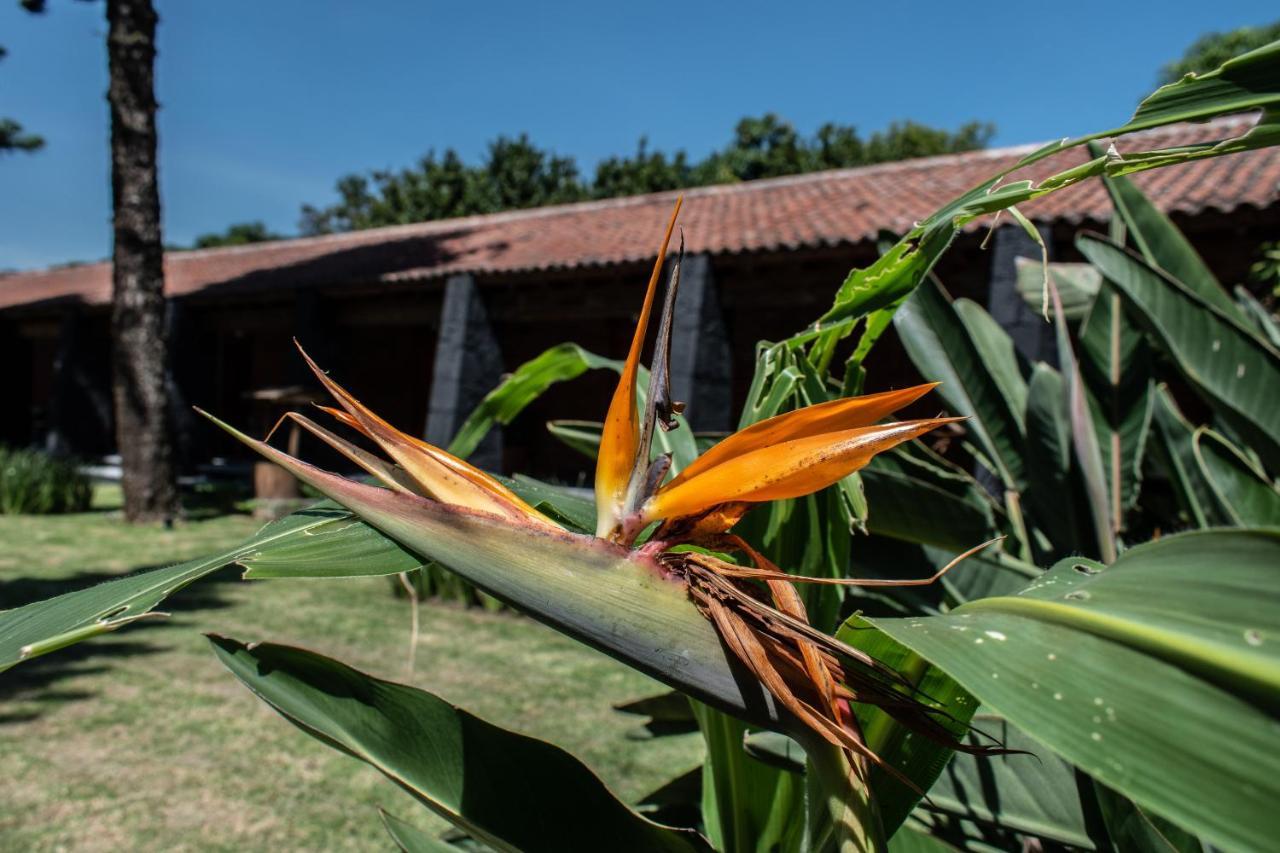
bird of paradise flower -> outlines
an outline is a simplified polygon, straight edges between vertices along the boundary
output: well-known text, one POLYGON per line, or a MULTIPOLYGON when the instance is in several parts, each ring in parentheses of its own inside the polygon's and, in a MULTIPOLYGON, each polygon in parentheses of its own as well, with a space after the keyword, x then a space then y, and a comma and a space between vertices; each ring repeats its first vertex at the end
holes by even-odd
POLYGON ((937 383, 817 404, 762 421, 729 436, 672 477, 670 456, 651 454, 655 428, 676 429, 683 405, 670 398, 667 363, 680 264, 676 259, 665 292, 644 407, 638 400, 640 358, 681 202, 677 201, 662 239, 633 339, 603 426, 595 478, 596 536, 568 532, 492 476, 443 450, 392 427, 329 377, 304 351, 302 356, 341 408, 318 408, 376 444, 391 461, 364 450, 298 412, 286 415, 374 477, 385 489, 322 472, 201 412, 214 423, 416 553, 438 560, 509 603, 704 701, 754 722, 788 732, 809 745, 824 743, 837 750, 842 774, 865 790, 869 765, 876 765, 914 789, 914 783, 867 748, 851 703, 876 705, 905 727, 950 748, 972 752, 1002 752, 963 743, 952 734, 947 715, 918 694, 906 678, 866 653, 812 628, 794 583, 913 585, 931 583, 972 550, 931 578, 909 581, 799 577, 782 571, 731 530, 758 503, 799 497, 824 489, 863 467, 877 454, 958 418, 882 422, 887 416, 926 395, 937 383), (691 614, 714 629, 714 644, 690 619, 691 614))

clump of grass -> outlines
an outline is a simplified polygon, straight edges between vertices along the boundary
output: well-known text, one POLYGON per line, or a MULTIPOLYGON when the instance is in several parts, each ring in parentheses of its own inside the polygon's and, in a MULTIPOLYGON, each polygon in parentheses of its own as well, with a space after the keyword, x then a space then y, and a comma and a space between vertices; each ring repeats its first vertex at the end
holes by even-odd
POLYGON ((50 514, 86 511, 90 506, 92 491, 89 478, 80 472, 74 460, 55 456, 36 449, 17 449, 0 446, 0 514, 50 514))

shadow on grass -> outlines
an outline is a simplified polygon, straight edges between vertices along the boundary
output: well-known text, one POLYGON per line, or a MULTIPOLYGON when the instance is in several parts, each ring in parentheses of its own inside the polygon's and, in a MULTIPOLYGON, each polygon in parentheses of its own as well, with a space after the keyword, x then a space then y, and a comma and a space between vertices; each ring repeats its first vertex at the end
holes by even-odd
MULTIPOLYGON (((119 659, 163 653, 171 647, 162 640, 165 631, 183 627, 168 619, 140 620, 126 627, 130 639, 106 634, 16 665, 0 674, 0 725, 28 722, 61 705, 94 698, 93 692, 59 686, 67 679, 109 673, 119 659)), ((6 607, 16 607, 126 576, 118 571, 88 571, 57 580, 18 578, 0 581, 0 599, 6 607)), ((238 566, 227 566, 197 581, 161 602, 157 610, 176 614, 223 609, 232 605, 221 589, 225 584, 238 581, 238 566)), ((127 574, 148 571, 162 566, 142 566, 127 574)))

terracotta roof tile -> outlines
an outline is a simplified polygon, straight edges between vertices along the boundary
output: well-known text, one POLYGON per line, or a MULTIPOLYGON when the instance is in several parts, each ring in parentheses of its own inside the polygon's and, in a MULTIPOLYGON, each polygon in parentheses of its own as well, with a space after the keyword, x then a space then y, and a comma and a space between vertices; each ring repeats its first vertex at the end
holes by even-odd
MULTIPOLYGON (((492 274, 587 267, 651 259, 657 234, 675 196, 671 192, 228 248, 167 253, 165 261, 167 290, 172 296, 222 289, 427 279, 458 272, 492 274)), ((901 232, 956 195, 1012 164, 1038 146, 1018 146, 687 191, 682 223, 689 251, 721 254, 854 244, 874 238, 881 228, 901 232)), ((1212 209, 1230 211, 1243 206, 1268 207, 1280 201, 1280 147, 1143 173, 1134 179, 1165 211, 1193 214, 1212 209)), ((104 263, 17 273, 0 277, 0 308, 68 298, 99 304, 110 301, 110 264, 104 263)), ((1106 220, 1111 210, 1101 185, 1093 181, 1026 205, 1023 212, 1038 221, 1106 220)), ((1205 124, 1176 126, 1117 141, 1118 150, 1184 145, 1242 130, 1254 119, 1238 116, 1205 124)), ((1086 159, 1078 149, 1046 160, 1017 177, 1040 178, 1086 159)))

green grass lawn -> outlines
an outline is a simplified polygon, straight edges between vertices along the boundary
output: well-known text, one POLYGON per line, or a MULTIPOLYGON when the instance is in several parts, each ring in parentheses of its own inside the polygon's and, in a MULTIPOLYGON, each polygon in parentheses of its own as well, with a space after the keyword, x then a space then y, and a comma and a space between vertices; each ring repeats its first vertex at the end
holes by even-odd
MULTIPOLYGON (((444 826, 381 774, 301 733, 248 693, 215 660, 201 632, 307 646, 381 677, 408 681, 503 726, 554 741, 585 761, 622 797, 633 800, 700 760, 702 746, 696 734, 640 743, 625 736, 637 721, 611 711, 611 704, 661 690, 658 684, 525 618, 433 604, 422 605, 416 672, 408 677, 409 604, 393 597, 384 578, 334 581, 241 581, 234 566, 187 589, 167 603, 173 618, 138 625, 0 673, 0 839, 2 850, 392 850, 375 813, 379 805, 426 828, 444 826)), ((255 531, 259 523, 241 514, 184 523, 172 530, 127 527, 109 508, 86 514, 44 518, 0 516, 0 608, 10 607, 137 570, 192 558, 221 548, 255 531)))

